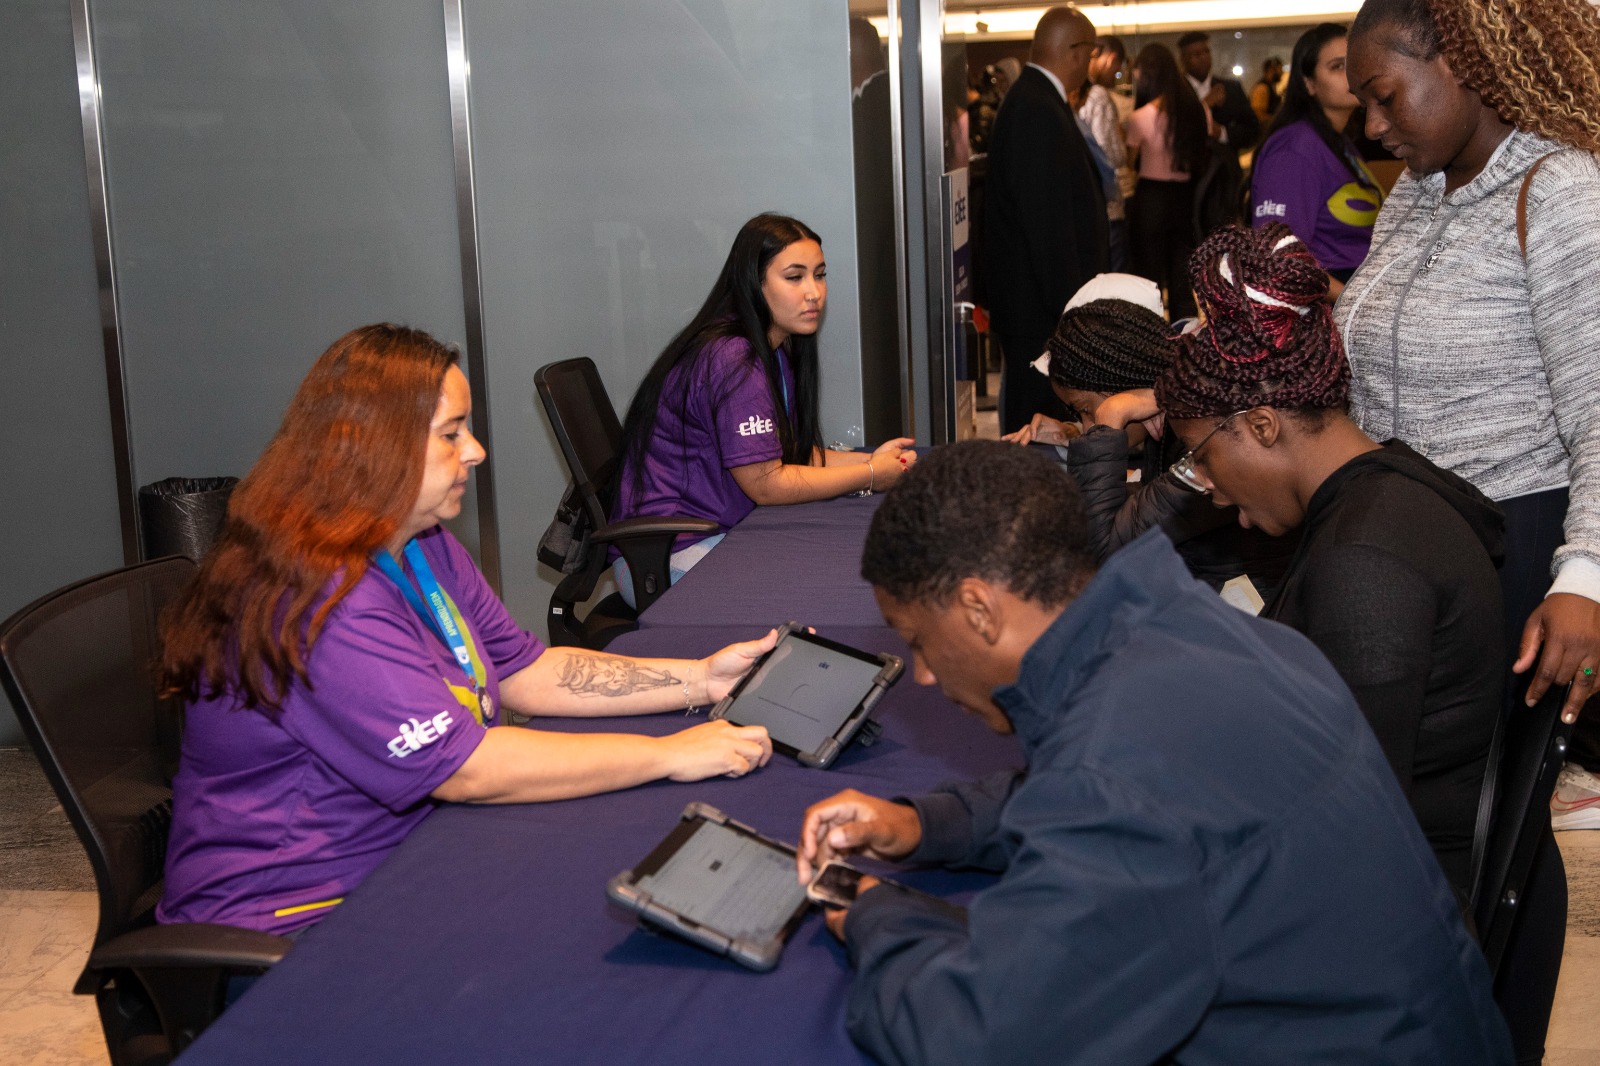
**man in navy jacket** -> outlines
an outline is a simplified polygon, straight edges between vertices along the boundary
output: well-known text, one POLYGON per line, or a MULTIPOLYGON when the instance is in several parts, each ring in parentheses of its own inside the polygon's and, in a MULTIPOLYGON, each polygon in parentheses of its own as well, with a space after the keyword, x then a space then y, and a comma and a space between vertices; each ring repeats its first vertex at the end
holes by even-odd
POLYGON ((847 1015, 852 1038, 883 1063, 1450 1063, 1456 1066, 1509 1063, 1510 1048, 1484 962, 1384 757, 1347 688, 1317 649, 1293 630, 1240 613, 1190 577, 1165 537, 1154 529, 1094 570, 1081 507, 1069 476, 1045 456, 987 440, 935 451, 900 481, 875 516, 861 565, 887 618, 913 649, 917 682, 938 685, 961 707, 1021 739, 1028 769, 893 802, 847 791, 808 809, 801 835, 799 875, 840 854, 982 868, 1002 874, 966 911, 866 878, 854 905, 829 915, 858 972, 847 1015))

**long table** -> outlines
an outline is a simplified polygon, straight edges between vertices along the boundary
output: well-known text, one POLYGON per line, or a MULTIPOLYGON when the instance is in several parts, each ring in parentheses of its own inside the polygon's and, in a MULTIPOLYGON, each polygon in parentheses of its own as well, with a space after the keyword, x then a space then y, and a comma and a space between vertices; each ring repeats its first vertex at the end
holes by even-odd
MULTIPOLYGON (((878 705, 885 732, 873 747, 849 747, 830 771, 810 770, 780 756, 746 779, 654 784, 618 793, 547 804, 441 807, 181 1058, 184 1065, 274 1063, 583 1063, 700 1064, 732 1058, 765 1063, 824 1064, 865 1062, 845 1033, 842 1021, 851 974, 845 954, 814 913, 803 922, 774 972, 759 975, 672 939, 647 933, 603 895, 607 879, 645 856, 691 801, 704 801, 778 839, 795 840, 804 807, 844 787, 892 797, 1021 763, 1021 750, 907 675, 878 705)), ((884 625, 857 574, 860 543, 876 500, 849 500, 758 510, 650 610, 640 631, 618 639, 610 649, 623 654, 698 656, 792 618, 846 643, 909 657, 901 640, 884 625)), ((622 719, 536 721, 537 727, 575 732, 624 731, 662 735, 699 720, 670 714, 622 719)), ((917 870, 904 877, 913 886, 961 901, 988 881, 983 875, 917 870)))

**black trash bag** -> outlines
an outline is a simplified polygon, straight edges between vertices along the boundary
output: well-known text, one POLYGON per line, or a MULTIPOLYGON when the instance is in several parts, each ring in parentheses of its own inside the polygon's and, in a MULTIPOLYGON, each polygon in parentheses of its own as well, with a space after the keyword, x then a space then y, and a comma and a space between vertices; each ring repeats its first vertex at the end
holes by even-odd
POLYGON ((184 555, 197 562, 201 560, 219 535, 225 517, 230 496, 239 479, 235 477, 214 478, 170 478, 139 488, 138 500, 143 542, 143 558, 147 560, 173 555, 184 555))

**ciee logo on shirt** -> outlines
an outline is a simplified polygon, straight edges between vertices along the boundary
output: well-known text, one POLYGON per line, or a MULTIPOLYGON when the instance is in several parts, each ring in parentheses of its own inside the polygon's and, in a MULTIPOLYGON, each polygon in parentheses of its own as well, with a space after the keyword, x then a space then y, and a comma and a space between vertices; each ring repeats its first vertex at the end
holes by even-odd
POLYGON ((752 416, 738 426, 739 436, 763 435, 774 431, 774 422, 770 419, 765 419, 758 416, 752 416))
POLYGON ((439 713, 431 719, 419 721, 414 718, 400 724, 398 736, 387 743, 392 757, 403 758, 442 737, 454 722, 450 712, 446 710, 439 713))
POLYGON ((1286 217, 1286 205, 1268 199, 1256 206, 1254 214, 1257 219, 1277 217, 1281 218, 1286 217))

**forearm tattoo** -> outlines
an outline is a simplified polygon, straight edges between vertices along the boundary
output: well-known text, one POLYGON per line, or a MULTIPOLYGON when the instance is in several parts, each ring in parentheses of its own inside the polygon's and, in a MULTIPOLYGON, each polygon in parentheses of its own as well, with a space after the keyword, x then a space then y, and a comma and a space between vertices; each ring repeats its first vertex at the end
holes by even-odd
POLYGON ((647 690, 679 685, 684 683, 666 670, 644 667, 629 659, 610 656, 585 656, 568 654, 560 663, 558 685, 582 697, 620 697, 647 690))

